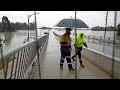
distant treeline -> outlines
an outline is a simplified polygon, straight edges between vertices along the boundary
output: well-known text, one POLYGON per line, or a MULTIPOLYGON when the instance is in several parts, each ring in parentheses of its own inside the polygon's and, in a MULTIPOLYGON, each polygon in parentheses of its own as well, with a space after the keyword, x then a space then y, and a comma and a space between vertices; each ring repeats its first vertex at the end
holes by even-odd
POLYGON ((106 31, 104 30, 108 31, 112 31, 117 30, 115 27, 109 26, 105 28, 106 27, 102 27, 96 26, 97 27, 93 27, 92 30, 93 31, 106 31))
MULTIPOLYGON (((27 30, 28 28, 28 24, 27 23, 15 22, 17 23, 9 22, 11 21, 7 18, 9 17, 3 16, 2 18, 2 22, 0 22, 0 31, 2 32, 6 32, 4 31, 9 32, 17 30, 27 30)), ((33 23, 29 23, 29 28, 30 30, 34 30, 35 26, 35 24, 33 23)))
POLYGON ((106 27, 101 27, 97 26, 92 28, 92 31, 106 31, 104 30, 109 31, 117 31, 117 36, 119 36, 120 38, 120 23, 115 27, 109 26, 105 28, 106 27))
MULTIPOLYGON (((27 30, 28 28, 28 24, 27 23, 23 23, 17 22, 15 23, 10 23, 11 27, 15 30, 27 30)), ((35 23, 30 23, 29 28, 30 30, 34 30, 35 25, 33 24, 35 23)), ((3 28, 3 24, 4 23, 0 22, 0 30, 2 30, 3 28)), ((4 31, 5 30, 3 30, 3 31, 4 31)))
POLYGON ((51 29, 53 28, 42 26, 44 27, 39 28, 42 29, 51 29))

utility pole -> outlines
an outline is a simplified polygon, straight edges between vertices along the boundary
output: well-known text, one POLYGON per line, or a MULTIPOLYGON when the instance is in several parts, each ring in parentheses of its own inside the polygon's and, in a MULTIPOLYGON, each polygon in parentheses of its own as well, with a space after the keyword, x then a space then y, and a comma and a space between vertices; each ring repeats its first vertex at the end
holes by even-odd
MULTIPOLYGON (((75 79, 77 79, 77 55, 75 58, 75 79)), ((75 40, 77 36, 76 23, 76 10, 75 12, 75 40)), ((77 51, 77 46, 75 44, 75 54, 77 51)), ((75 42, 76 44, 76 39, 75 42)))
POLYGON ((30 16, 28 14, 28 42, 29 40, 29 20, 30 16))
POLYGON ((30 17, 36 14, 40 14, 38 13, 34 13, 30 15, 28 13, 28 36, 27 40, 29 41, 30 37, 29 39, 30 33, 29 34, 30 31, 30 24, 29 20, 30 22, 30 17))
MULTIPOLYGON (((106 19, 105 28, 104 39, 105 39, 107 26, 108 16, 108 10, 106 14, 106 19)), ((105 42, 103 45, 103 53, 104 51, 105 42)))
POLYGON ((108 12, 107 10, 106 16, 106 20, 105 29, 104 38, 105 40, 106 31, 108 18, 108 12))

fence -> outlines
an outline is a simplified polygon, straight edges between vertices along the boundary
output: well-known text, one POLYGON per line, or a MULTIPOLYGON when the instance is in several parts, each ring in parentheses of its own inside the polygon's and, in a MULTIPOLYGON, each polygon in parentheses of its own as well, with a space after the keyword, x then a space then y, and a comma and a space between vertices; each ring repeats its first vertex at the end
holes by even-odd
POLYGON ((2 52, 2 48, 1 50, 0 61, 0 78, 3 79, 24 79, 28 78, 30 72, 32 68, 32 66, 36 60, 37 54, 39 54, 41 49, 42 49, 44 44, 48 39, 48 36, 50 35, 46 35, 38 39, 38 42, 39 44, 36 43, 36 40, 33 40, 23 44, 23 45, 20 46, 12 49, 6 52, 2 52))

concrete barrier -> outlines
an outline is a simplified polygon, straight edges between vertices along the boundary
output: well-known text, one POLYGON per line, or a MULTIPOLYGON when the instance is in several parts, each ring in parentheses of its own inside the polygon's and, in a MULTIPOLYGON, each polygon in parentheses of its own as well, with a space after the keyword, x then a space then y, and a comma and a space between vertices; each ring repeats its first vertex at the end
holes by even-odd
MULTIPOLYGON (((106 72, 110 75, 112 75, 112 63, 113 57, 111 56, 98 51, 91 49, 87 48, 89 49, 83 48, 82 52, 82 56, 83 56, 92 62, 100 68, 106 72)), ((114 59, 114 63, 113 67, 114 65, 113 70, 114 71, 113 74, 114 78, 120 79, 120 59, 115 57, 114 59)))

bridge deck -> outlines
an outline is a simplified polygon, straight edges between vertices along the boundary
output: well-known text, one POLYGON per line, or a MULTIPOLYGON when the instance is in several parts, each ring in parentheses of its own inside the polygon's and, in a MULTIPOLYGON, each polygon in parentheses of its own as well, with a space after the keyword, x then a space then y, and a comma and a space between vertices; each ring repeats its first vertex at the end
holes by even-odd
MULTIPOLYGON (((60 55, 60 47, 59 43, 56 38, 54 34, 53 35, 52 30, 50 33, 48 42, 43 51, 40 57, 40 59, 41 65, 40 63, 41 69, 41 79, 75 79, 75 71, 69 71, 67 65, 66 60, 64 63, 64 69, 62 70, 59 69, 60 55)), ((85 68, 83 68, 79 66, 79 61, 77 64, 78 68, 77 66, 77 73, 78 79, 110 79, 110 76, 106 73, 91 62, 83 57, 82 57, 84 65, 85 65, 85 68)), ((32 73, 31 72, 31 77, 29 78, 35 79, 39 79, 38 68, 38 64, 36 64, 36 65, 32 73)), ((75 69, 75 63, 76 62, 72 61, 73 66, 75 69)), ((74 53, 74 51, 72 51, 72 56, 74 53)))

